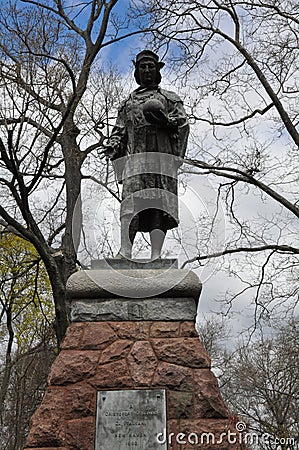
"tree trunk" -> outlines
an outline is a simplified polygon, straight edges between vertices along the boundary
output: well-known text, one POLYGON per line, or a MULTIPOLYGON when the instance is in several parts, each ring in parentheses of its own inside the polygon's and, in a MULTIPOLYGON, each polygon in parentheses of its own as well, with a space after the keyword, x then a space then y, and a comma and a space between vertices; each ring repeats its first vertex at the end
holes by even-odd
POLYGON ((81 189, 81 183, 82 179, 81 168, 85 155, 81 152, 76 140, 79 133, 79 130, 72 124, 70 131, 64 132, 61 142, 65 163, 66 200, 66 212, 65 233, 62 240, 62 249, 64 260, 64 270, 62 276, 65 285, 69 276, 76 271, 77 252, 80 241, 80 236, 82 225, 81 189))
POLYGON ((72 122, 67 124, 60 142, 62 147, 65 163, 66 201, 66 213, 65 232, 62 239, 61 254, 55 257, 51 256, 46 264, 53 292, 55 306, 56 320, 55 326, 58 345, 62 342, 68 323, 66 285, 69 276, 76 271, 77 251, 79 245, 82 222, 81 193, 81 182, 82 180, 81 167, 85 157, 80 150, 76 141, 79 131, 72 122))
MULTIPOLYGON (((5 364, 3 376, 2 381, 0 388, 0 405, 4 405, 5 400, 7 395, 7 392, 10 381, 12 365, 12 360, 11 356, 12 348, 14 337, 14 333, 12 325, 12 313, 10 305, 8 305, 6 311, 7 323, 7 327, 9 335, 7 347, 6 352, 5 364)), ((0 420, 1 426, 3 423, 4 418, 2 414, 4 414, 4 409, 1 409, 0 420)))

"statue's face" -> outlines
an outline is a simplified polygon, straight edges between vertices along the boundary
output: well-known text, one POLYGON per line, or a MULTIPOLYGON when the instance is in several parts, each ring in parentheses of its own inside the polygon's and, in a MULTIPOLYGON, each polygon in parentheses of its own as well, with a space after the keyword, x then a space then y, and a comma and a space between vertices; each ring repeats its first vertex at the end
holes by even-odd
POLYGON ((151 59, 142 59, 138 67, 141 86, 150 86, 156 84, 157 74, 157 68, 155 62, 151 59))

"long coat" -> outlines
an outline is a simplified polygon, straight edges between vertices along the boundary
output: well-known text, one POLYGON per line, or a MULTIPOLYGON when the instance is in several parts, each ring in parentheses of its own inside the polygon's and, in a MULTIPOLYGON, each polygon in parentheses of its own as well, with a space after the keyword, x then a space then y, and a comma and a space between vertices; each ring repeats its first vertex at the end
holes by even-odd
MULTIPOLYGON (((118 116, 107 145, 113 148, 113 153, 110 157, 113 161, 118 180, 123 183, 122 200, 120 213, 121 217, 126 215, 133 216, 144 209, 151 208, 156 208, 163 211, 163 221, 167 230, 178 226, 177 170, 181 163, 186 151, 189 128, 186 114, 181 99, 173 92, 164 90, 157 86, 149 88, 137 88, 119 108, 118 116), (165 113, 168 118, 168 126, 153 125, 147 122, 143 114, 143 104, 150 99, 157 99, 163 104, 165 113)), ((144 228, 137 231, 149 231, 144 228)))

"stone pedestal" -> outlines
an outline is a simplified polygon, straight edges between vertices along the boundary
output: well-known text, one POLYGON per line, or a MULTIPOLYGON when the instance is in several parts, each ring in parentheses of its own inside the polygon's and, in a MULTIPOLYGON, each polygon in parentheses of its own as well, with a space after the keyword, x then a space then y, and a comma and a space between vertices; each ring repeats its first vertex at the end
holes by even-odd
POLYGON ((59 354, 51 369, 48 381, 49 385, 41 405, 33 416, 31 428, 26 443, 26 448, 61 450, 71 449, 94 450, 96 427, 96 397, 98 391, 123 390, 162 389, 166 390, 166 409, 167 427, 165 434, 169 449, 199 449, 238 450, 243 447, 228 440, 229 430, 236 432, 228 417, 228 412, 219 392, 217 381, 210 369, 210 359, 201 345, 194 327, 194 318, 201 286, 194 273, 177 269, 166 269, 165 273, 159 269, 137 269, 133 268, 125 275, 114 270, 109 273, 104 269, 78 272, 69 279, 68 288, 71 297, 70 308, 72 322, 68 329, 59 354), (153 288, 153 297, 148 297, 150 283, 153 288), (113 296, 108 289, 113 285, 113 296))

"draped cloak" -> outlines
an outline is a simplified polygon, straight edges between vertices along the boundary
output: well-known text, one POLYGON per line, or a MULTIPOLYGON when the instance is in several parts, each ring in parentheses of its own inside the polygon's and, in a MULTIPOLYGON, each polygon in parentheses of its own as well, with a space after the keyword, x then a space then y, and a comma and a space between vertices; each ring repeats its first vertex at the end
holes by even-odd
MULTIPOLYGON (((122 104, 118 112, 118 116, 107 145, 113 148, 113 152, 110 156, 113 161, 114 168, 119 182, 123 183, 122 198, 120 214, 121 218, 127 215, 133 217, 141 211, 151 208, 161 209, 163 216, 163 223, 165 230, 178 226, 177 172, 186 151, 189 128, 186 114, 181 99, 174 93, 156 86, 148 88, 140 87, 130 94, 129 98, 122 104), (168 126, 148 123, 143 114, 143 104, 150 99, 157 99, 163 104, 165 113, 168 118, 168 126)), ((142 224, 137 231, 148 231, 147 226, 142 224)))

